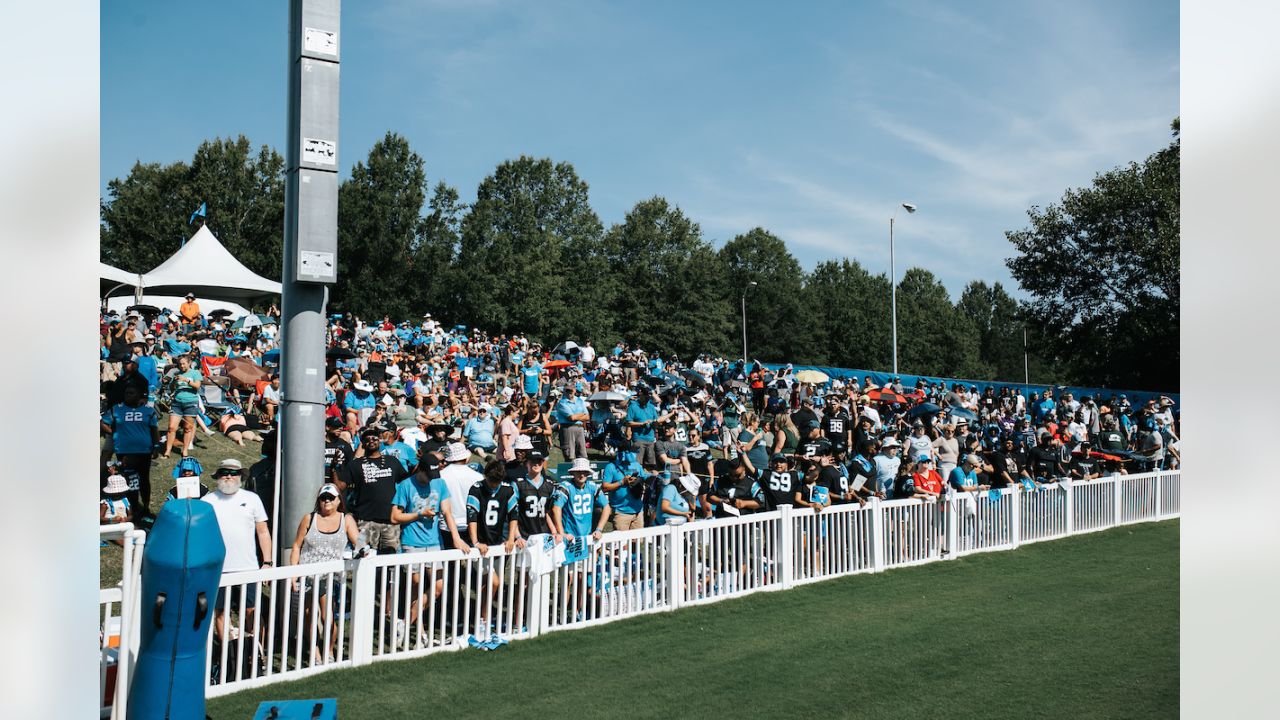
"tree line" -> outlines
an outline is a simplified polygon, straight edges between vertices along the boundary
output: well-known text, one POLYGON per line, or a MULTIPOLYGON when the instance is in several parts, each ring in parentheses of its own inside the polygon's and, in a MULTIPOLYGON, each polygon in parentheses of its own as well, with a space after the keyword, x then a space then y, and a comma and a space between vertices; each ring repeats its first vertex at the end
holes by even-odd
MULTIPOLYGON (((600 348, 621 340, 686 359, 703 351, 734 358, 741 354, 741 303, 745 292, 749 354, 755 360, 874 369, 891 368, 890 290, 888 277, 867 271, 856 259, 827 260, 806 273, 780 237, 757 226, 716 247, 678 206, 659 196, 637 202, 622 221, 606 228, 589 203, 589 187, 569 163, 525 156, 503 162, 478 185, 474 203, 464 204, 456 187, 427 180, 425 163, 405 138, 390 131, 359 161, 339 188, 339 280, 332 290, 329 310, 374 318, 410 319, 428 311, 445 322, 471 325, 492 333, 522 332, 545 343, 591 340, 600 348)), ((1149 164, 1114 171, 1139 177, 1099 175, 1093 190, 1068 192, 1063 208, 1030 209, 1031 228, 1007 235, 1020 254, 1007 262, 1032 300, 1020 304, 997 282, 971 281, 954 303, 943 284, 925 268, 908 268, 898 284, 899 367, 905 373, 1021 382, 1025 327, 1032 381, 1176 390, 1177 339, 1175 290, 1172 325, 1122 341, 1098 336, 1125 331, 1166 317, 1170 302, 1139 287, 1142 277, 1126 276, 1107 296, 1111 310, 1103 322, 1080 310, 1093 297, 1069 297, 1073 309, 1056 309, 1053 296, 1072 275, 1051 245, 1073 225, 1095 224, 1081 231, 1115 266, 1134 266, 1133 254, 1167 250, 1169 227, 1156 224, 1153 244, 1131 236, 1123 251, 1113 251, 1097 217, 1076 220, 1100 201, 1076 194, 1099 193, 1121 214, 1140 202, 1138 185, 1173 182, 1173 212, 1177 207, 1176 140, 1172 176, 1163 165, 1156 179, 1141 175, 1149 164), (1157 343, 1141 356, 1150 361, 1172 351, 1174 373, 1106 356, 1132 350, 1135 342, 1157 343)), ((207 226, 242 263, 262 276, 280 278, 284 211, 284 163, 278 152, 242 137, 202 142, 189 163, 136 163, 126 178, 110 180, 101 207, 101 259, 130 272, 146 272, 171 255, 191 232, 187 217, 202 201, 208 204, 207 226)), ((1129 235, 1141 235, 1138 216, 1125 225, 1129 235)), ((1176 279, 1177 222, 1171 235, 1176 279)))

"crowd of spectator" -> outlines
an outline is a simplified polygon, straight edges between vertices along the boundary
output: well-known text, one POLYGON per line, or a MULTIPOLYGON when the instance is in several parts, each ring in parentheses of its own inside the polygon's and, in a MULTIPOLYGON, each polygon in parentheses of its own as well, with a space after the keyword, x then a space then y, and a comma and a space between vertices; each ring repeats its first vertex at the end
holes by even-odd
MULTIPOLYGON (((702 355, 682 358, 620 343, 599 350, 589 341, 545 346, 520 335, 491 335, 461 326, 447 327, 427 314, 418 320, 365 322, 348 314, 330 317, 327 333, 325 476, 316 478, 317 508, 295 531, 294 562, 331 557, 341 538, 381 553, 453 548, 520 547, 530 536, 544 532, 571 541, 604 531, 768 511, 784 504, 807 508, 903 497, 931 502, 947 494, 1178 467, 1178 418, 1170 399, 1158 398, 1134 407, 1123 394, 1079 397, 1050 388, 1024 397, 1021 390, 922 380, 908 387, 898 378, 879 386, 870 377, 805 381, 788 365, 773 371, 756 362, 702 355), (567 463, 558 470, 547 467, 554 454, 567 463)), ((243 491, 257 494, 218 512, 240 512, 247 535, 236 544, 245 561, 256 548, 260 564, 272 560, 261 544, 274 494, 274 425, 280 414, 276 308, 252 321, 201 312, 193 296, 176 312, 102 314, 102 522, 149 521, 153 459, 177 452, 186 459, 201 433, 221 432, 236 443, 261 442, 263 460, 248 470, 229 460, 215 473, 216 487, 200 489, 215 506, 243 491), (218 364, 239 357, 263 370, 257 380, 228 381, 218 364)), ((185 459, 173 474, 199 475, 185 459)))

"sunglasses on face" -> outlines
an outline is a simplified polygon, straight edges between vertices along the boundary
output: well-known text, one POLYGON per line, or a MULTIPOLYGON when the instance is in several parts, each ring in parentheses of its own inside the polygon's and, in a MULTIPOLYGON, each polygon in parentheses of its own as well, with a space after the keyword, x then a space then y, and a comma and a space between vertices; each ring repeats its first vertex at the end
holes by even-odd
POLYGON ((326 494, 327 495, 321 495, 319 499, 323 502, 333 502, 338 499, 334 496, 326 494))

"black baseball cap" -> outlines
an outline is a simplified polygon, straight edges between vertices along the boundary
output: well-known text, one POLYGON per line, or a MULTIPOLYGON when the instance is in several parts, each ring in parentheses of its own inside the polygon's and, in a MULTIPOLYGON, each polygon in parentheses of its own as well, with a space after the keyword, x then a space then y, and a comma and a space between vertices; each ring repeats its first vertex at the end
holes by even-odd
POLYGON ((333 429, 341 428, 345 425, 341 418, 335 416, 327 418, 326 423, 326 428, 333 429))
POLYGON ((526 455, 526 460, 536 462, 546 460, 546 455, 540 451, 536 450, 529 450, 526 455))

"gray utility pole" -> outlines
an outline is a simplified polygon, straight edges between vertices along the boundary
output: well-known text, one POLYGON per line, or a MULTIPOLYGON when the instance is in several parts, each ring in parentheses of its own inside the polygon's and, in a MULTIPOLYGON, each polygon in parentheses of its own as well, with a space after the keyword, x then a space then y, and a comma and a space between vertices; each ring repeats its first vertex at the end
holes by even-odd
POLYGON ((288 104, 286 202, 283 270, 281 382, 282 386, 277 521, 274 530, 277 561, 286 563, 290 545, 278 538, 290 539, 303 516, 313 508, 316 494, 324 479, 324 408, 326 305, 328 286, 336 281, 339 93, 340 0, 290 0, 288 60, 288 104))

